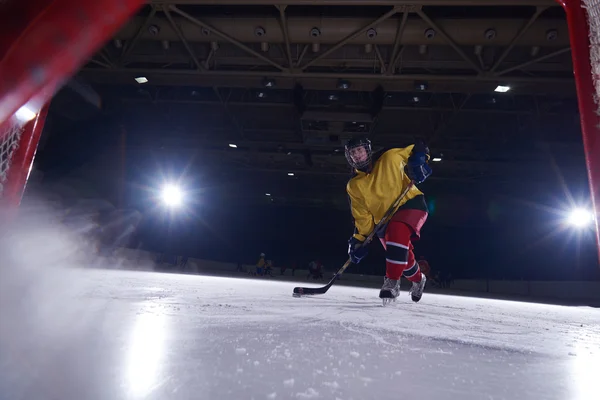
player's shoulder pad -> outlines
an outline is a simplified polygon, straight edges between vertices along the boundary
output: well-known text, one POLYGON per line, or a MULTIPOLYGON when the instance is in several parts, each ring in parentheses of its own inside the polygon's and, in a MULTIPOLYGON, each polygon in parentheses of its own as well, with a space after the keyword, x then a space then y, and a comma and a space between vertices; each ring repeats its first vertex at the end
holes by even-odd
POLYGON ((393 150, 393 148, 388 147, 378 150, 378 151, 373 153, 372 158, 372 162, 374 163, 378 161, 384 154, 391 150, 393 150))

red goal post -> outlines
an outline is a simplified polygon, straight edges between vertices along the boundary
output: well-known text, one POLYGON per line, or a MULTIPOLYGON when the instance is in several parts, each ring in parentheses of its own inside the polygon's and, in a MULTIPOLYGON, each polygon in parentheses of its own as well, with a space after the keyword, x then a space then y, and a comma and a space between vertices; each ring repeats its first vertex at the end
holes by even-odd
POLYGON ((576 85, 586 163, 592 202, 596 218, 596 231, 599 255, 600 257, 600 231, 599 227, 600 213, 600 0, 556 0, 565 8, 569 30, 574 74, 576 85))
POLYGON ((33 161, 46 116, 48 103, 54 94, 114 33, 124 23, 142 6, 145 0, 0 0, 0 15, 2 19, 0 26, 0 207, 14 207, 19 205, 33 161))

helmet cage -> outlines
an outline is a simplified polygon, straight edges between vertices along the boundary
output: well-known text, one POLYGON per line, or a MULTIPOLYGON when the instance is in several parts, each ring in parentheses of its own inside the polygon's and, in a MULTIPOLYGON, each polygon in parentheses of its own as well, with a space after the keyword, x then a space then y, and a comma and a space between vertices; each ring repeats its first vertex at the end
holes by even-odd
POLYGON ((352 167, 358 170, 366 171, 371 164, 372 156, 371 141, 365 138, 360 138, 358 139, 353 139, 347 142, 345 146, 345 155, 348 162, 352 167), (358 148, 360 147, 364 147, 368 156, 363 161, 357 162, 353 159, 351 155, 354 149, 358 148))

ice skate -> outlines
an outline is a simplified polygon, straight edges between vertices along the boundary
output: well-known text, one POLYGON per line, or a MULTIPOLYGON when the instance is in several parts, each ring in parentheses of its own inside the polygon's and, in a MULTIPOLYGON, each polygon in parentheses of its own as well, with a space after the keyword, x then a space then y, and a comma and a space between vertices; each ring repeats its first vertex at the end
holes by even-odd
POLYGON ((384 283, 380 291, 379 297, 383 300, 383 306, 384 306, 396 300, 400 292, 400 280, 393 280, 387 277, 384 277, 384 283))
POLYGON ((411 296, 412 301, 417 302, 419 302, 422 296, 426 283, 426 276, 423 274, 420 282, 414 282, 412 283, 412 287, 409 292, 411 296))

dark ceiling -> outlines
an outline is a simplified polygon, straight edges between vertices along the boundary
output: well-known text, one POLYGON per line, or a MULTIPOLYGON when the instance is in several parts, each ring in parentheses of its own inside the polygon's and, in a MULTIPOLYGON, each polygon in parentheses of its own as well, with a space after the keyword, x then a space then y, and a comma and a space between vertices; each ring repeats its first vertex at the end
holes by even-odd
POLYGON ((580 133, 567 27, 563 10, 552 0, 424 0, 420 1, 352 0, 293 0, 283 1, 199 0, 151 1, 79 72, 79 81, 92 86, 107 108, 127 114, 128 143, 133 147, 156 147, 195 152, 227 172, 243 171, 245 179, 263 183, 244 195, 267 201, 312 204, 339 204, 349 172, 342 150, 343 141, 359 133, 369 133, 377 147, 404 146, 421 137, 429 144, 434 156, 443 158, 434 165, 433 181, 506 184, 537 179, 547 171, 551 149, 558 148, 565 166, 582 166, 580 133), (494 92, 498 84, 511 87, 507 93, 494 92), (139 85, 134 79, 144 76, 149 82, 139 85))

